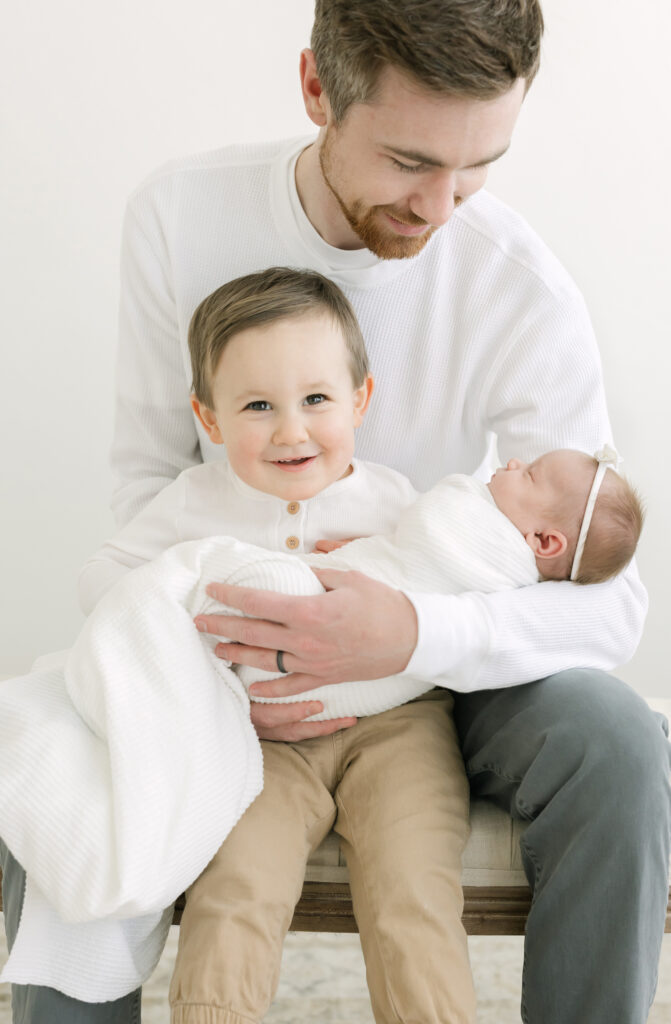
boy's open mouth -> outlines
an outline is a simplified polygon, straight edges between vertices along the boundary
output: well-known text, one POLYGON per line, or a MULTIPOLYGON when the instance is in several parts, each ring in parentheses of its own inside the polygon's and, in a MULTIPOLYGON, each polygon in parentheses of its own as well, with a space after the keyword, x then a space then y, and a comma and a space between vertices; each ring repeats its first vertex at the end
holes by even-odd
POLYGON ((291 470, 292 469, 298 469, 312 462, 317 456, 307 456, 301 458, 282 460, 276 460, 274 464, 283 469, 291 470))

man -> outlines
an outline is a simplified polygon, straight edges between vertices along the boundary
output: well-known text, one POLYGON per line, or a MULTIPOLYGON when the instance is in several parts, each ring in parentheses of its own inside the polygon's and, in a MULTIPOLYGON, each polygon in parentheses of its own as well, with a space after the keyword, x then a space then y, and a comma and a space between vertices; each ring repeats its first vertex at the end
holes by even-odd
MULTIPOLYGON (((114 500, 118 519, 125 522, 184 467, 219 456, 193 423, 184 368, 186 326, 198 301, 227 279, 275 263, 313 267, 343 286, 359 317, 379 387, 357 453, 405 472, 422 489, 450 471, 474 472, 484 457, 490 432, 496 434, 500 456, 531 458, 556 446, 595 450, 610 435, 596 346, 582 301, 564 271, 519 218, 481 190, 490 163, 506 151, 523 97, 537 70, 542 18, 536 0, 318 0, 311 48, 301 56, 301 80, 307 113, 319 130, 317 140, 226 150, 161 170, 131 198, 125 235, 116 441, 112 459, 121 481, 114 500)), ((628 688, 603 672, 632 656, 642 628, 646 596, 632 567, 614 582, 580 590, 567 583, 542 583, 511 594, 413 595, 411 600, 357 574, 330 575, 331 592, 316 599, 291 599, 219 587, 219 598, 255 617, 255 621, 212 616, 208 630, 232 638, 220 654, 262 668, 286 667, 288 676, 259 687, 260 695, 294 694, 322 684, 407 672, 457 691, 457 718, 473 792, 491 797, 529 824, 521 852, 535 896, 527 927, 522 1015, 530 1023, 644 1024, 653 997, 667 894, 670 820, 668 743, 658 721, 628 688)), ((125 1021, 139 1012, 136 993, 116 1003, 86 1005, 29 985, 14 994, 24 1021, 125 1021)), ((295 740, 333 731, 348 722, 305 723, 320 704, 253 707, 256 732, 264 739, 295 740)), ((8 902, 20 909, 22 872, 6 859, 8 902)))

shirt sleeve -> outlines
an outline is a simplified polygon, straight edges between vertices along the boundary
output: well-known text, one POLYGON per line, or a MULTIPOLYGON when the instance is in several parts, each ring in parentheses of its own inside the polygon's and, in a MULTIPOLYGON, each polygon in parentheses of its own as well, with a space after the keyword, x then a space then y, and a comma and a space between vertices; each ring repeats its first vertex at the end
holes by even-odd
MULTIPOLYGON (((405 672, 462 691, 504 687, 528 682, 571 667, 612 669, 632 658, 640 639, 647 610, 647 594, 633 562, 621 575, 606 583, 581 586, 568 582, 544 582, 514 590, 489 594, 467 593, 455 596, 408 594, 416 610, 419 628, 417 646, 405 672)), ((554 448, 576 448, 590 453, 611 440, 599 355, 589 318, 580 294, 569 289, 562 295, 548 297, 530 312, 508 345, 504 346, 481 391, 479 413, 484 429, 495 432, 501 464, 515 455, 528 460, 554 448)))
POLYGON ((418 617, 418 645, 404 673, 459 691, 500 688, 529 682, 566 669, 580 667, 610 670, 631 659, 639 640, 647 608, 646 593, 633 563, 623 574, 605 583, 582 586, 568 582, 545 582, 515 590, 488 594, 467 593, 455 596, 445 596, 408 593, 418 617))
POLYGON ((78 579, 79 604, 85 615, 89 614, 108 590, 123 576, 132 569, 152 560, 182 539, 179 527, 180 516, 185 506, 185 481, 182 475, 166 487, 124 527, 102 546, 83 566, 78 579))
POLYGON ((117 359, 115 425, 110 462, 117 482, 112 498, 112 508, 119 526, 127 522, 182 470, 201 461, 198 438, 189 399, 189 389, 181 349, 165 214, 157 212, 171 204, 171 177, 167 176, 164 183, 154 189, 152 202, 144 193, 130 201, 125 217, 122 244, 118 355, 117 359))

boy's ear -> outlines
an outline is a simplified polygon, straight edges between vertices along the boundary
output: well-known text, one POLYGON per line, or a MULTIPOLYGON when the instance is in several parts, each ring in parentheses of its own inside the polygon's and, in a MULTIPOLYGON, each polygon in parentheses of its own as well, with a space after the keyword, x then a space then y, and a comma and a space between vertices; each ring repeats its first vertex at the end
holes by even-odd
POLYGON ((372 375, 368 374, 363 384, 354 391, 354 424, 355 428, 361 424, 368 407, 374 388, 374 383, 372 375))
POLYGON ((526 542, 532 549, 536 558, 546 558, 550 559, 559 557, 567 550, 568 544, 567 538, 562 532, 555 530, 529 532, 525 537, 526 542))
POLYGON ((199 401, 195 395, 192 395, 190 400, 193 411, 205 430, 210 440, 216 444, 223 444, 224 440, 216 420, 215 413, 208 407, 199 401))
POLYGON ((317 73, 314 55, 312 49, 306 48, 300 53, 300 67, 299 71, 302 91, 306 112, 315 125, 323 128, 327 123, 327 117, 328 101, 324 93, 317 73))

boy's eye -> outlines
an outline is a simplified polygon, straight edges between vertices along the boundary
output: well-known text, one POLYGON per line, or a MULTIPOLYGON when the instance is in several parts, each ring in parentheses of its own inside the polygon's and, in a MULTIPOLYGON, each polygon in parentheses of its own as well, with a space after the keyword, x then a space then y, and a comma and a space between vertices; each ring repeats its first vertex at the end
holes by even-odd
POLYGON ((254 411, 268 411, 271 407, 269 402, 262 400, 257 400, 248 403, 245 407, 245 411, 248 409, 254 411))
POLYGON ((327 396, 320 393, 308 395, 305 399, 305 403, 308 405, 317 405, 327 401, 327 396))

